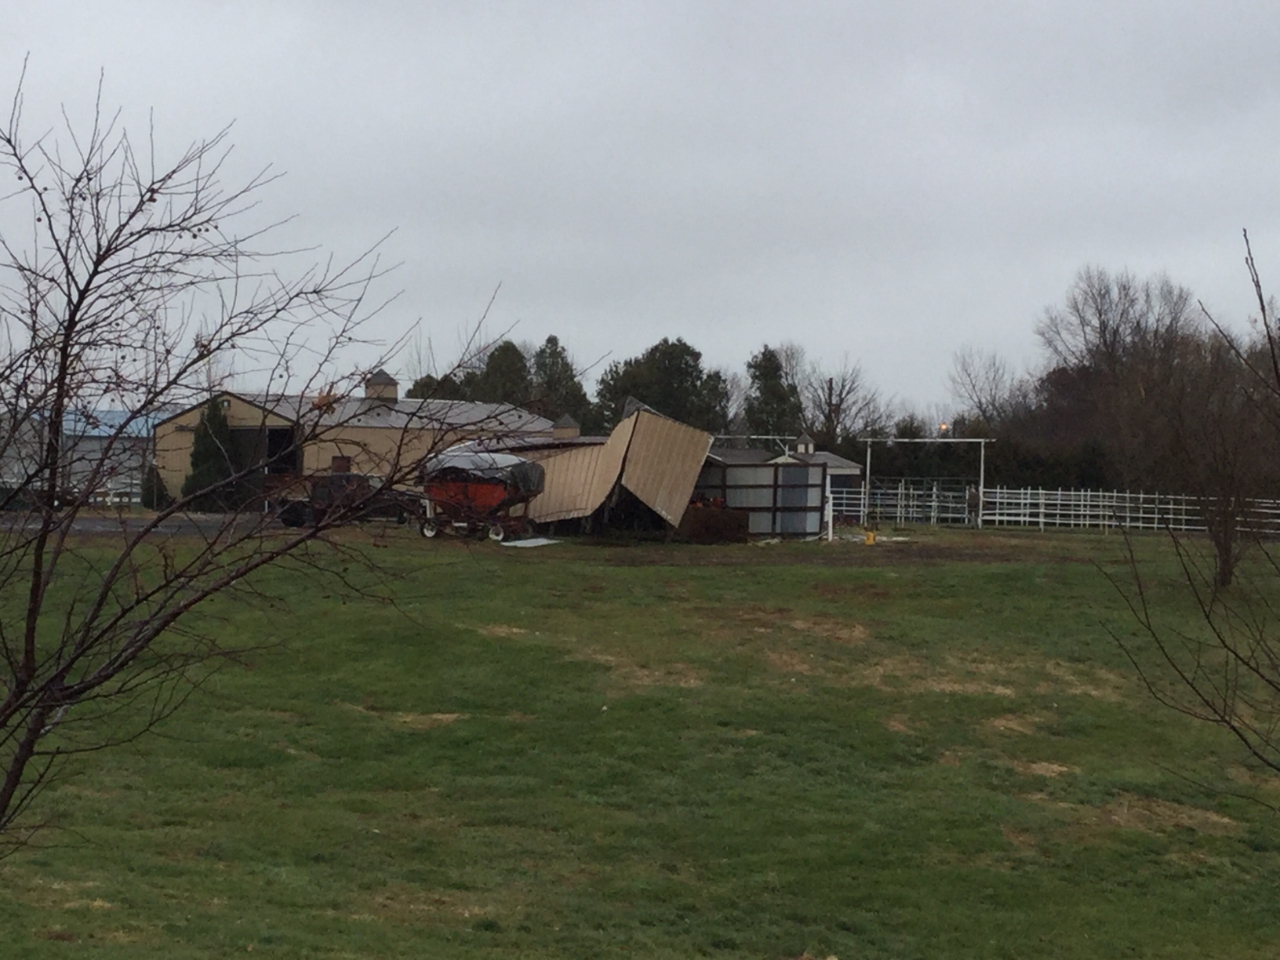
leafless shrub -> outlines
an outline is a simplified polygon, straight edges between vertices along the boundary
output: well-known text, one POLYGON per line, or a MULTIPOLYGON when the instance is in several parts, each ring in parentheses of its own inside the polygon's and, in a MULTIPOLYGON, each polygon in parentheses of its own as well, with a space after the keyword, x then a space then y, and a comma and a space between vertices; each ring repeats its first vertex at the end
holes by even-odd
POLYGON ((233 654, 190 616, 206 599, 227 591, 254 597, 260 568, 288 561, 339 577, 351 554, 336 562, 327 534, 365 511, 376 491, 364 492, 295 528, 283 529, 265 508, 274 496, 305 490, 310 475, 328 464, 306 466, 304 450, 342 452, 393 487, 414 482, 422 459, 462 435, 503 430, 520 417, 513 411, 458 406, 430 399, 396 407, 391 439, 369 444, 357 427, 384 410, 357 395, 373 363, 358 367, 346 360, 383 304, 370 298, 383 270, 374 251, 343 265, 327 259, 289 276, 282 269, 299 255, 266 246, 271 225, 253 226, 255 200, 274 178, 266 171, 238 187, 222 182, 229 146, 225 129, 166 163, 151 145, 142 151, 100 102, 88 127, 30 139, 24 137, 21 84, 0 141, 0 260, 0 848, 23 841, 33 801, 67 759, 135 737, 176 708, 207 666, 233 654), (208 401, 230 371, 271 386, 257 398, 262 433, 285 418, 289 442, 257 452, 225 450, 225 469, 200 489, 176 490, 152 512, 106 511, 123 474, 149 459, 151 428, 173 412, 208 401), (202 517, 192 509, 217 495, 226 512, 202 517), (88 522, 109 534, 86 539, 81 532, 88 522))

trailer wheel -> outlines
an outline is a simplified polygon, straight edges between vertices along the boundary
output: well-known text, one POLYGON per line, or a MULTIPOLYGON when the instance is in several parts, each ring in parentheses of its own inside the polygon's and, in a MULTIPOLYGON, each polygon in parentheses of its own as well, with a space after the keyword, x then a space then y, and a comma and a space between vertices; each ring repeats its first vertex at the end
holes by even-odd
POLYGON ((420 534, 425 538, 434 538, 439 532, 440 528, 438 522, 433 518, 424 518, 419 527, 420 534))
POLYGON ((488 539, 499 544, 506 539, 507 533, 506 529, 500 523, 494 523, 489 527, 488 534, 488 539))

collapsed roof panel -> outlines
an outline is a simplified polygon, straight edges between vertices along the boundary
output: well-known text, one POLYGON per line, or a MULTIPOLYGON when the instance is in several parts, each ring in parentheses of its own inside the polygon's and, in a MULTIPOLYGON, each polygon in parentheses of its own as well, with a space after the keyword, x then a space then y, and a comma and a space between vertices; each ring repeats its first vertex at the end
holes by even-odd
POLYGON ((601 507, 619 483, 667 522, 677 526, 684 513, 712 439, 708 434, 640 407, 619 423, 604 443, 537 450, 521 450, 522 454, 543 464, 546 474, 545 491, 530 503, 527 516, 536 523, 590 516, 601 507))
POLYGON ((678 526, 686 509, 712 441, 710 434, 643 409, 633 415, 636 423, 621 479, 622 484, 672 526, 678 526))

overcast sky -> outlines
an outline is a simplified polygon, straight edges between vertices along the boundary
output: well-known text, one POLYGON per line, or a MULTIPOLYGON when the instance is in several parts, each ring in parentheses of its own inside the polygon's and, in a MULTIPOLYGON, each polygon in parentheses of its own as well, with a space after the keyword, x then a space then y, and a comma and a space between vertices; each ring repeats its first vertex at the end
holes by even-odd
POLYGON ((1243 324, 1251 303, 1239 229, 1248 226, 1264 277, 1280 291, 1280 180, 1274 148, 1280 128, 1280 6, 1273 3, 975 2, 714 3, 248 2, 0 2, 0 93, 8 97, 29 52, 26 111, 31 128, 55 125, 59 103, 80 116, 105 70, 105 98, 136 128, 154 111, 157 146, 164 157, 234 121, 237 172, 269 164, 288 175, 272 188, 266 214, 297 213, 285 236, 352 257, 392 229, 385 256, 402 264, 384 288, 402 295, 381 320, 390 339, 420 319, 439 352, 449 354, 501 282, 488 329, 533 342, 556 333, 580 362, 634 355, 663 336, 681 336, 703 351, 707 364, 738 369, 762 343, 794 340, 828 364, 848 353, 888 395, 924 406, 949 399, 946 375, 957 347, 994 348, 1020 364, 1035 360, 1034 323, 1084 264, 1168 274, 1192 288, 1224 319, 1243 324))

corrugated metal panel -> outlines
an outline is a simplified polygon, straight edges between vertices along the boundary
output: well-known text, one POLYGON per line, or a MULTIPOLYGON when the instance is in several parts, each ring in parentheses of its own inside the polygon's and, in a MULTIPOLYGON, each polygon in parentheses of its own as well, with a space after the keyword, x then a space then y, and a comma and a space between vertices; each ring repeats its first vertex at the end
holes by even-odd
POLYGON ((528 516, 537 523, 588 516, 600 507, 618 480, 636 424, 634 415, 618 425, 604 444, 527 453, 530 458, 539 460, 545 471, 544 491, 529 504, 528 516))
POLYGON ((584 516, 593 511, 587 507, 590 479, 596 472, 603 449, 602 445, 556 450, 529 452, 526 456, 541 463, 545 471, 543 491, 528 504, 527 516, 538 523, 584 516))
POLYGON ((678 526, 684 514, 713 439, 708 433, 641 409, 631 419, 636 420, 622 475, 622 484, 653 510, 674 526, 678 526))

